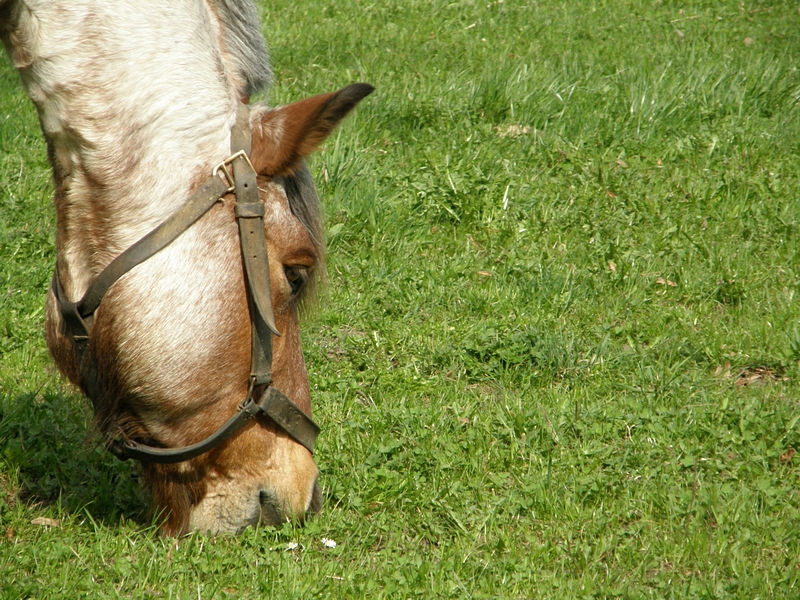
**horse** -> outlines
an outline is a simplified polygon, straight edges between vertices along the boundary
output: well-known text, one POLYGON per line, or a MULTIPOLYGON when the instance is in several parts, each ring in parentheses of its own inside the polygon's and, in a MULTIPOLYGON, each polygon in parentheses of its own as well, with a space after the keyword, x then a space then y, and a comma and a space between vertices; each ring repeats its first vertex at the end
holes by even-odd
POLYGON ((298 308, 311 294, 325 262, 320 203, 304 160, 373 87, 361 83, 276 108, 248 102, 251 95, 271 84, 272 75, 256 8, 250 0, 0 0, 0 38, 37 112, 53 173, 57 256, 53 281, 46 298, 45 337, 58 370, 92 400, 95 426, 108 449, 122 459, 138 459, 153 514, 161 515, 161 534, 236 532, 253 525, 300 521, 320 509, 322 499, 312 450, 318 426, 312 421, 310 390, 299 335, 298 308))

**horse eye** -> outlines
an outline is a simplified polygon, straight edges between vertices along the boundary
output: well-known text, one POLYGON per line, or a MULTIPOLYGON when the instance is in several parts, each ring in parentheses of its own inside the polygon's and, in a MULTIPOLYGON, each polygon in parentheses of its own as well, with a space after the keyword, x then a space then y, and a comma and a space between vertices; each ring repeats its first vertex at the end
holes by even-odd
POLYGON ((292 293, 292 296, 297 296, 309 279, 308 269, 304 267, 285 266, 284 269, 285 275, 290 285, 292 293))

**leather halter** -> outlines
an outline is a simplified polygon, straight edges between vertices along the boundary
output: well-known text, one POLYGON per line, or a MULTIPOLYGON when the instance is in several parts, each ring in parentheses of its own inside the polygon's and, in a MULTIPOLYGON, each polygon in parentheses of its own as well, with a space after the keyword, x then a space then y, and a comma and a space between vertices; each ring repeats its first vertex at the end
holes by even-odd
POLYGON ((186 461, 209 451, 237 432, 249 419, 261 413, 266 414, 292 438, 312 452, 320 428, 298 406, 272 385, 272 333, 279 335, 275 327, 271 300, 267 248, 263 217, 265 208, 258 194, 256 173, 249 159, 251 139, 248 108, 240 103, 237 113, 237 121, 231 132, 231 155, 217 166, 211 175, 186 203, 160 225, 119 255, 92 281, 83 297, 77 302, 69 301, 64 294, 56 267, 52 287, 76 354, 83 388, 96 410, 98 405, 98 373, 93 357, 87 358, 94 314, 107 291, 120 277, 164 248, 199 219, 228 193, 235 193, 234 213, 238 224, 251 324, 251 367, 248 393, 235 414, 211 436, 193 445, 177 448, 159 448, 127 440, 113 439, 108 446, 109 451, 121 460, 131 459, 157 463, 176 463, 186 461))

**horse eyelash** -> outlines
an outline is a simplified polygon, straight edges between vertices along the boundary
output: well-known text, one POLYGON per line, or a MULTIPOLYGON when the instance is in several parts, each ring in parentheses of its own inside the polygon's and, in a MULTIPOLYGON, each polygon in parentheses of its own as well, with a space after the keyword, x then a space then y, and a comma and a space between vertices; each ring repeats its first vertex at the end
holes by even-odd
POLYGON ((284 266, 284 273, 293 289, 292 297, 298 299, 302 296, 310 281, 311 277, 310 269, 303 267, 288 267, 284 266), (294 285, 296 282, 291 280, 288 276, 288 271, 296 271, 298 275, 299 285, 296 292, 294 290, 294 285))

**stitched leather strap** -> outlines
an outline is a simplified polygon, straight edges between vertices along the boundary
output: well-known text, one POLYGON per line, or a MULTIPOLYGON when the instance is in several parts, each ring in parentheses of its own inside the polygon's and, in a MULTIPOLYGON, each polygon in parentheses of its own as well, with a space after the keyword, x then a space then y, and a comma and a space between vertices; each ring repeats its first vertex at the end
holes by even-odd
POLYGON ((315 441, 320 431, 319 426, 292 401, 276 388, 268 387, 264 393, 259 404, 263 412, 270 417, 286 432, 296 441, 305 447, 313 454, 315 441))
POLYGON ((108 450, 122 460, 132 459, 163 464, 172 464, 186 461, 212 450, 241 429, 249 419, 262 412, 270 417, 284 430, 313 454, 315 440, 320 430, 316 423, 275 387, 268 387, 258 403, 248 395, 248 402, 220 428, 213 434, 199 443, 179 448, 156 448, 131 441, 123 442, 114 439, 108 450))
POLYGON ((77 304, 78 313, 84 318, 94 313, 99 306, 103 297, 114 283, 126 273, 167 246, 199 219, 223 196, 227 193, 228 186, 219 176, 212 176, 192 195, 190 199, 160 225, 116 257, 98 276, 90 285, 85 295, 77 304))
POLYGON ((259 197, 255 172, 247 159, 239 156, 233 162, 236 195, 235 212, 239 230, 242 255, 250 297, 259 317, 265 322, 274 334, 279 335, 275 325, 272 304, 267 250, 263 217, 264 213, 264 206, 259 197))

